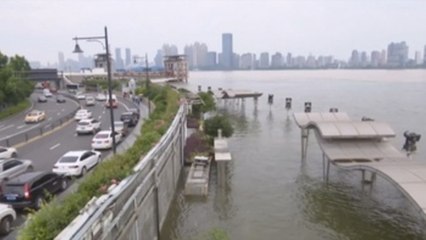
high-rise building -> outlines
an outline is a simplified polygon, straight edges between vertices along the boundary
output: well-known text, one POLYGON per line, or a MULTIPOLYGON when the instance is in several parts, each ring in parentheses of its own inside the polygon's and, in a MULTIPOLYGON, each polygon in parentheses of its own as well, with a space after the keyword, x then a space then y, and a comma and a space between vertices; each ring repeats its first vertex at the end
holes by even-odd
POLYGON ((239 65, 241 69, 253 69, 254 67, 254 65, 253 54, 249 53, 244 53, 246 54, 242 54, 240 60, 240 65, 239 65))
POLYGON ((415 64, 417 65, 421 65, 422 63, 421 53, 420 51, 416 51, 415 54, 415 64))
POLYGON ((360 66, 365 68, 369 64, 368 59, 367 53, 364 51, 362 51, 361 54, 360 62, 360 66))
POLYGON ((125 65, 126 67, 132 64, 131 57, 131 52, 130 48, 126 48, 125 51, 125 65))
POLYGON ((267 52, 263 52, 260 54, 259 67, 259 68, 264 69, 268 68, 270 67, 269 58, 269 53, 267 52))
POLYGON ((294 67, 293 66, 293 61, 292 54, 290 53, 288 53, 286 59, 286 66, 290 68, 294 67))
POLYGON ((272 54, 271 61, 271 67, 275 69, 281 68, 283 65, 283 56, 280 52, 276 52, 273 56, 272 54))
POLYGON ((206 61, 207 68, 212 69, 216 68, 217 64, 217 53, 215 52, 207 52, 207 63, 206 61))
POLYGON ((351 56, 351 57, 349 61, 349 67, 359 67, 360 63, 360 59, 359 52, 357 50, 353 50, 351 56))
POLYGON ((223 69, 229 70, 233 69, 233 38, 231 33, 223 33, 222 36, 222 54, 221 65, 223 69))
POLYGON ((381 58, 381 53, 378 51, 372 51, 371 54, 371 61, 370 66, 374 68, 378 67, 380 66, 381 58))
POLYGON ((115 65, 116 69, 123 69, 124 67, 123 60, 121 54, 121 49, 119 48, 115 48, 115 65))
POLYGON ((391 42, 388 46, 387 57, 387 66, 392 68, 399 67, 405 67, 408 61, 408 47, 405 42, 395 43, 391 42))
POLYGON ((60 71, 64 71, 65 69, 65 60, 63 52, 59 52, 58 55, 58 70, 60 71))

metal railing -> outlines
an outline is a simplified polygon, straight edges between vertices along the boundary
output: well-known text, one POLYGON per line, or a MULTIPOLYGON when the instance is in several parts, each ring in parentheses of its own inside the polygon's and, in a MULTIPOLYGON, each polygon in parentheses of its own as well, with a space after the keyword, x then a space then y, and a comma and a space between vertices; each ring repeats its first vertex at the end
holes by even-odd
MULTIPOLYGON (((60 126, 61 126, 70 119, 72 119, 79 108, 76 108, 75 110, 68 114, 60 118, 50 122, 46 124, 42 124, 41 126, 34 127, 30 127, 30 128, 23 132, 11 135, 0 139, 0 146, 6 146, 8 147, 16 145, 25 142, 27 142, 32 139, 36 137, 44 135, 45 133, 50 131, 60 126)), ((75 96, 70 94, 64 93, 60 93, 63 95, 71 99, 76 100, 75 96)))
POLYGON ((81 210, 81 214, 66 228, 54 239, 103 239, 107 240, 136 239, 159 239, 162 226, 164 222, 173 199, 183 164, 183 149, 186 137, 186 118, 187 108, 186 104, 182 104, 171 125, 158 144, 145 155, 134 168, 134 174, 121 181, 118 185, 106 194, 92 200, 81 210))

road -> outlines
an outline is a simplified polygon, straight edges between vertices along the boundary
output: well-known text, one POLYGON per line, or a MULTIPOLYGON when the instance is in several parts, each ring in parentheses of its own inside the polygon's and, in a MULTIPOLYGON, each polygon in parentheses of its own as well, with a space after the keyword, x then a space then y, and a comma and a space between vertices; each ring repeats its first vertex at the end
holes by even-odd
POLYGON ((4 145, 4 139, 24 133, 38 128, 47 126, 52 123, 56 123, 59 119, 71 113, 79 107, 79 104, 72 100, 67 98, 65 103, 57 103, 55 96, 48 98, 46 103, 37 103, 37 97, 40 93, 33 93, 30 98, 33 105, 32 109, 37 110, 41 110, 45 111, 46 115, 46 119, 44 121, 34 124, 26 124, 24 120, 26 113, 24 112, 20 113, 15 116, 6 119, 0 122, 0 143, 4 145))
MULTIPOLYGON (((68 151, 75 150, 91 149, 91 141, 94 135, 77 135, 75 132, 77 122, 73 122, 35 141, 18 148, 19 158, 28 159, 32 159, 35 171, 42 170, 51 171, 52 167, 61 156, 68 151)), ((106 130, 110 128, 110 120, 109 109, 104 108, 104 102, 96 102, 96 106, 86 107, 84 105, 84 101, 81 101, 83 107, 88 109, 92 112, 93 116, 101 121, 101 126, 102 130, 106 130)), ((125 111, 132 106, 124 102, 122 98, 118 98, 119 102, 119 107, 114 110, 114 119, 119 120, 121 113, 125 111)), ((20 212, 18 218, 14 225, 15 229, 19 228, 25 222, 26 214, 20 212)), ((3 238, 9 240, 16 239, 17 232, 16 230, 3 238)), ((102 158, 108 155, 112 151, 108 150, 109 151, 101 151, 102 155, 102 158)))

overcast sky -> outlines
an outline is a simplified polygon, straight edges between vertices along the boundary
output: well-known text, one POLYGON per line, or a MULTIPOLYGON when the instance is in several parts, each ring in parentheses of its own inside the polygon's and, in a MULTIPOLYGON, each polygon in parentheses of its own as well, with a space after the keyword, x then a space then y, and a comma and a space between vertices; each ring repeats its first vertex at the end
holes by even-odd
MULTIPOLYGON (((132 48, 132 54, 148 54, 151 59, 157 50, 165 43, 176 44, 181 54, 185 45, 196 41, 206 43, 211 51, 221 52, 221 34, 225 32, 233 33, 234 52, 239 53, 251 52, 258 54, 264 51, 272 53, 277 51, 285 53, 291 52, 295 55, 332 55, 337 58, 347 60, 353 48, 369 52, 386 48, 391 41, 406 41, 409 46, 410 57, 414 57, 414 51, 423 50, 426 40, 426 0, 387 0, 383 1, 367 0, 250 0, 218 0, 214 1, 194 0, 185 1, 177 0, 127 0, 114 1, 88 0, 84 1, 76 0, 71 1, 61 0, 50 1, 46 0, 0 0, 0 51, 7 55, 20 54, 33 61, 37 60, 43 62, 57 62, 58 51, 64 52, 66 58, 77 58, 71 53, 74 47, 73 36, 103 36, 103 26, 108 26, 109 39, 112 53, 115 47, 132 48)), ((89 56, 102 51, 102 47, 96 43, 83 42, 79 44, 89 56)))

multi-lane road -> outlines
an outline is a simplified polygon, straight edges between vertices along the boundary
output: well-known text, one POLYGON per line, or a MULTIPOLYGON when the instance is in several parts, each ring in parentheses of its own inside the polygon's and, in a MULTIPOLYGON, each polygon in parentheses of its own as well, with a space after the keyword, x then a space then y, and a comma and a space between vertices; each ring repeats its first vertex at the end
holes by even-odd
MULTIPOLYGON (((59 127, 35 140, 18 146, 18 158, 32 160, 35 170, 51 171, 53 166, 60 157, 68 151, 77 150, 91 149, 92 134, 84 135, 77 135, 75 130, 77 122, 71 119, 71 122, 59 127)), ((56 98, 52 98, 46 103, 35 103, 33 109, 42 110, 46 111, 46 121, 43 121, 43 124, 48 124, 48 121, 56 120, 63 116, 72 112, 78 107, 85 108, 92 112, 93 117, 99 119, 102 130, 106 130, 110 128, 110 110, 104 107, 104 102, 96 102, 95 106, 86 107, 84 99, 77 102, 68 98, 66 102, 61 104, 56 103, 56 98)), ((2 131, 0 130, 0 139, 6 136, 5 133, 13 133, 13 131, 7 129, 14 128, 17 132, 17 124, 23 123, 25 114, 20 114, 12 118, 0 122, 0 126, 8 126, 15 125, 2 131)), ((114 109, 114 120, 119 120, 121 113, 132 107, 121 98, 118 98, 119 103, 118 108, 114 109)), ((24 223, 26 218, 25 214, 20 213, 14 225, 15 228, 18 228, 24 223)), ((17 232, 15 231, 2 239, 16 239, 17 232)), ((112 151, 102 151, 102 159, 112 151)), ((20 132, 30 128, 25 128, 21 127, 20 132)))

